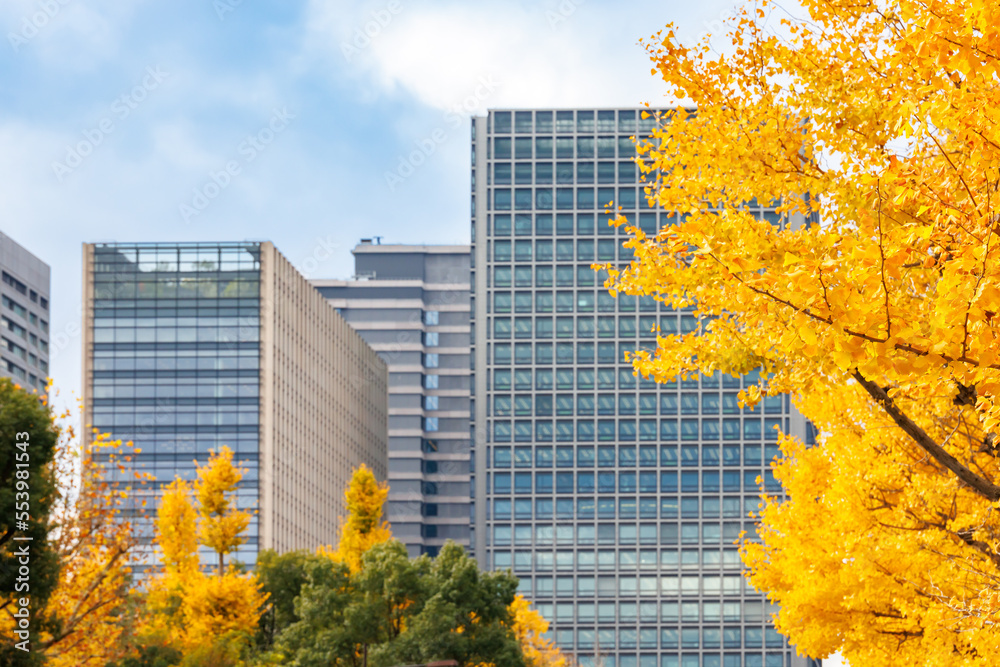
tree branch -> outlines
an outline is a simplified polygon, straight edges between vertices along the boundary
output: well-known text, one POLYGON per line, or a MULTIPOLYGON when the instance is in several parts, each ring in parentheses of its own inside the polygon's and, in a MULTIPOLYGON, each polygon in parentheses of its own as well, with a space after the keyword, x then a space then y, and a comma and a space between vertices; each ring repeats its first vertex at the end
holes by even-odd
POLYGON ((954 473, 957 477, 974 491, 992 502, 1000 501, 1000 486, 978 475, 953 456, 933 439, 917 424, 900 409, 884 389, 862 375, 859 370, 855 370, 852 375, 878 404, 879 403, 896 424, 906 433, 925 451, 939 463, 954 473))

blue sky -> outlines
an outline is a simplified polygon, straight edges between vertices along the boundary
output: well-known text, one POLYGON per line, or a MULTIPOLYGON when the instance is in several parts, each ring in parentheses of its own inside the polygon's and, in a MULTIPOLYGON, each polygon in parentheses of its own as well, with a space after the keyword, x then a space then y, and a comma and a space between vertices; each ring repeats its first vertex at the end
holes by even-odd
POLYGON ((626 106, 669 103, 638 42, 672 21, 687 43, 716 30, 735 4, 730 0, 662 1, 541 0, 534 2, 269 0, 3 0, 0 8, 0 154, 0 229, 52 266, 52 374, 65 399, 80 388, 81 243, 97 241, 203 241, 268 239, 310 278, 348 278, 354 265, 349 251, 361 237, 380 236, 391 243, 469 243, 469 117, 495 107, 626 106), (387 178, 422 145, 425 155, 404 179, 387 178))

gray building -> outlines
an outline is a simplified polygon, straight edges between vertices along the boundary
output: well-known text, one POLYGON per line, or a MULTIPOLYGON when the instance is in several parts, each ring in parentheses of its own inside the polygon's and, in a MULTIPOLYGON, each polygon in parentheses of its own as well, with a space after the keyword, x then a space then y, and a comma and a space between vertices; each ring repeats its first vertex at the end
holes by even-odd
MULTIPOLYGON (((340 520, 345 513, 344 494, 354 467, 364 463, 383 481, 387 473, 387 370, 384 363, 270 242, 246 243, 84 244, 84 271, 84 404, 88 422, 115 438, 132 441, 143 450, 134 457, 134 468, 154 475, 153 485, 133 487, 132 500, 151 499, 144 518, 135 506, 128 511, 148 544, 160 489, 178 477, 191 481, 196 476, 195 460, 204 465, 211 450, 227 445, 246 472, 237 492, 237 506, 254 510, 245 544, 234 554, 241 563, 254 564, 259 549, 289 550, 335 544, 340 520)), ((140 572, 156 563, 155 553, 146 549, 140 572)), ((131 484, 131 469, 114 478, 131 484)), ((202 552, 203 563, 214 563, 210 552, 202 552)))
POLYGON ((383 245, 365 240, 354 249, 355 277, 351 280, 313 280, 313 284, 389 366, 389 471, 390 493, 386 510, 394 536, 406 545, 412 557, 424 553, 435 555, 447 539, 468 547, 471 503, 469 453, 470 339, 470 255, 468 246, 383 245))
MULTIPOLYGON (((650 297, 610 296, 591 264, 630 261, 624 231, 608 225, 604 207, 611 201, 648 233, 678 221, 676 214, 651 207, 644 196, 631 136, 649 134, 654 119, 641 119, 639 109, 583 109, 575 110, 496 110, 472 122, 472 210, 474 506, 473 545, 482 568, 511 568, 521 579, 522 590, 551 623, 553 640, 587 667, 774 667, 804 664, 769 624, 770 604, 744 582, 736 541, 741 532, 755 533, 746 513, 758 509, 758 476, 772 492, 780 492, 767 464, 778 453, 775 426, 804 436, 805 426, 784 397, 768 398, 754 411, 739 408, 736 393, 757 377, 696 377, 661 385, 635 376, 624 352, 655 346, 654 326, 671 333, 692 331, 698 325, 692 312, 669 310, 650 297)), ((758 211, 759 216, 780 223, 772 208, 758 211)))
POLYGON ((0 232, 0 271, 2 278, 0 285, 0 322, 2 326, 0 346, 0 375, 9 377, 29 389, 44 395, 49 374, 49 321, 50 267, 6 235, 0 232))

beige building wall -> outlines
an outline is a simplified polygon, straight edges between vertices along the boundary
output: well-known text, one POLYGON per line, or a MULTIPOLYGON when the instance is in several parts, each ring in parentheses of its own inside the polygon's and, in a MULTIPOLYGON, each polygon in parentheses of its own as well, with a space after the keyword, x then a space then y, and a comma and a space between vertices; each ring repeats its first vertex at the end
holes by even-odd
POLYGON ((270 242, 261 244, 260 497, 260 549, 273 548, 279 552, 336 543, 340 518, 345 515, 344 493, 353 469, 364 462, 381 482, 387 478, 388 456, 388 368, 380 358, 270 242))

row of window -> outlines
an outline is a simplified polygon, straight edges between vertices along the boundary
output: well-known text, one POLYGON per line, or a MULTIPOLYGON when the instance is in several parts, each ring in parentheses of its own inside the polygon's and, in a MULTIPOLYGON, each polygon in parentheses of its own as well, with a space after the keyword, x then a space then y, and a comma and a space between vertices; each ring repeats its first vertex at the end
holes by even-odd
POLYGON ((656 208, 649 201, 641 189, 638 194, 635 186, 627 187, 569 187, 505 188, 495 187, 491 198, 487 200, 492 204, 490 210, 497 211, 526 210, 588 210, 603 209, 611 205, 628 210, 656 208))
MULTIPOLYGON (((492 446, 492 468, 510 468, 512 463, 515 468, 531 468, 574 467, 589 468, 596 467, 612 467, 621 469, 659 466, 678 467, 678 449, 676 445, 621 445, 617 447, 610 445, 596 446, 596 455, 594 445, 562 446, 554 447, 543 445, 533 447, 514 447, 512 458, 510 446, 492 446)), ((721 459, 719 445, 704 443, 700 445, 684 445, 680 447, 679 465, 686 467, 707 466, 738 466, 742 464, 760 466, 762 453, 767 463, 779 455, 778 445, 768 444, 762 448, 760 444, 726 444, 721 447, 721 459)))
MULTIPOLYGON (((573 318, 557 318, 554 328, 552 318, 536 318, 533 330, 531 318, 514 318, 514 338, 552 338, 554 333, 556 338, 594 338, 594 320, 590 318, 578 318, 575 331, 573 318)), ((604 364, 631 364, 630 358, 636 350, 637 342, 599 342, 595 348, 594 343, 582 342, 574 343, 558 343, 555 349, 557 358, 563 363, 571 363, 578 345, 585 351, 575 355, 579 358, 586 359, 588 364, 593 363, 596 348, 596 362, 604 364)), ((530 363, 532 357, 551 358, 551 343, 536 343, 533 353, 532 343, 517 343, 513 349, 519 364, 523 362, 530 363)), ((645 323, 640 318, 640 325, 645 323)), ((612 332, 614 327, 608 327, 612 332)))
POLYGON ((758 418, 725 418, 721 420, 706 417, 699 419, 660 419, 658 428, 656 419, 621 420, 597 420, 596 427, 594 420, 528 420, 506 421, 494 420, 488 432, 492 442, 566 442, 615 441, 632 442, 636 441, 719 440, 778 440, 779 428, 788 431, 787 421, 780 418, 766 418, 762 421, 758 418))
MULTIPOLYGON (((552 266, 536 266, 534 272, 528 267, 517 267, 517 287, 533 287, 532 278, 534 273, 538 287, 591 287, 603 285, 606 278, 606 272, 593 270, 591 263, 574 267, 570 265, 558 265, 553 272, 552 266)), ((492 308, 493 312, 511 312, 502 310, 504 304, 509 308, 511 292, 493 292, 488 299, 488 309, 492 308)), ((494 267, 494 274, 501 282, 494 286, 498 288, 510 287, 510 267, 494 267)), ((649 298, 653 305, 645 307, 647 312, 658 310, 654 299, 649 298)), ((521 300, 521 305, 529 307, 519 309, 530 311, 529 301, 521 300)), ((530 298, 530 292, 516 292, 524 299, 530 298)), ((604 304, 606 312, 617 310, 609 304, 604 304)), ((635 312, 634 304, 630 310, 622 310, 622 312, 635 312)))
POLYGON ((258 329, 260 323, 259 312, 255 311, 252 315, 245 315, 241 316, 233 314, 219 315, 217 309, 212 309, 212 312, 205 314, 166 315, 160 314, 128 315, 117 313, 110 313, 95 317, 95 327, 144 328, 202 327, 206 328, 231 327, 258 329))
MULTIPOLYGON (((599 629, 581 628, 565 631, 559 644, 562 649, 605 650, 624 649, 726 649, 755 648, 782 649, 786 640, 771 627, 742 627, 734 626, 718 628, 618 628, 603 628, 599 629)), ((776 660, 773 664, 783 667, 784 663, 776 660)), ((598 615, 594 620, 603 622, 598 615)))
POLYGON ((4 294, 0 298, 3 306, 17 315, 24 319, 27 319, 28 312, 26 308, 4 294))
POLYGON ((659 552, 655 549, 637 551, 633 549, 614 550, 603 549, 598 551, 588 550, 576 552, 569 550, 531 552, 533 551, 497 551, 493 553, 493 566, 500 569, 510 568, 515 572, 565 570, 612 570, 621 572, 639 569, 646 570, 696 570, 743 569, 737 549, 686 549, 679 551, 675 549, 665 549, 659 552))
MULTIPOLYGON (((627 648, 654 649, 658 647, 664 649, 696 649, 700 648, 713 649, 764 648, 783 648, 785 640, 771 626, 766 627, 679 628, 639 628, 600 629, 596 630, 581 628, 576 630, 575 642, 570 645, 580 649, 592 649, 598 646, 602 649, 627 648)), ((564 643, 571 637, 562 637, 564 643)), ((599 615, 596 620, 601 621, 599 615)))
POLYGON ((650 132, 656 125, 656 119, 651 112, 640 112, 634 109, 616 110, 556 110, 492 111, 489 116, 490 132, 497 134, 510 134, 512 130, 517 134, 536 132, 540 133, 563 132, 636 132, 650 132))
MULTIPOLYGON (((49 344, 44 338, 40 338, 26 329, 22 326, 5 315, 3 318, 3 324, 4 328, 26 340, 30 340, 32 344, 47 354, 49 350, 49 344)), ((28 321, 46 333, 49 333, 49 323, 36 317, 34 313, 28 313, 28 321)))
MULTIPOLYGON (((575 266, 569 265, 553 267, 549 266, 519 266, 512 268, 508 266, 497 266, 493 268, 494 291, 487 293, 487 309, 502 312, 497 309, 513 303, 517 312, 531 311, 531 291, 505 292, 496 288, 511 288, 513 275, 513 286, 518 288, 535 286, 543 288, 579 286, 602 286, 605 278, 605 272, 595 272, 590 264, 575 266), (587 285, 580 284, 592 279, 596 281, 587 285)), ((635 297, 631 295, 620 294, 615 298, 604 290, 598 290, 597 312, 615 312, 630 313, 639 312, 676 311, 657 301, 652 296, 635 297)))
POLYGON ((521 577, 520 591, 536 600, 552 597, 616 597, 654 596, 677 597, 718 596, 739 597, 741 593, 752 594, 753 590, 741 574, 663 575, 619 576, 612 575, 596 576, 589 575, 573 576, 549 576, 521 577))
POLYGON ((37 303, 43 310, 48 310, 48 299, 38 294, 34 289, 30 289, 21 281, 5 271, 2 271, 2 282, 13 288, 19 293, 28 297, 32 303, 37 303))
POLYGON ((122 428, 132 426, 143 429, 190 426, 200 428, 208 427, 255 426, 260 422, 256 412, 215 412, 205 413, 183 412, 161 412, 141 414, 121 413, 121 408, 116 408, 106 413, 99 406, 93 409, 93 426, 97 428, 109 430, 124 438, 122 428))
POLYGON ((179 467, 190 465, 194 458, 207 458, 210 451, 216 450, 223 445, 230 447, 241 465, 256 465, 259 458, 259 448, 257 440, 253 434, 237 434, 220 431, 215 437, 204 438, 205 432, 198 432, 196 437, 192 434, 186 437, 180 436, 168 439, 151 438, 149 433, 143 434, 134 440, 134 444, 142 449, 142 453, 135 456, 144 457, 156 462, 170 462, 179 467))
POLYGON ((120 385, 110 385, 105 383, 103 378, 96 378, 93 384, 93 399, 116 399, 118 405, 124 405, 128 399, 164 399, 177 398, 200 399, 224 399, 236 401, 241 398, 248 399, 256 399, 259 394, 259 384, 255 382, 224 382, 220 383, 202 382, 195 384, 184 384, 160 381, 154 384, 120 385))
POLYGON ((181 245, 167 243, 163 244, 101 244, 95 247, 95 262, 100 266, 106 264, 141 264, 156 267, 181 265, 190 267, 190 270, 216 270, 218 264, 240 266, 247 265, 255 267, 259 262, 260 245, 256 243, 236 244, 193 243, 181 245))
MULTIPOLYGON (((259 352, 255 350, 241 350, 245 354, 228 356, 162 356, 158 357, 146 356, 136 357, 94 356, 94 372, 124 371, 157 372, 156 377, 162 380, 168 377, 162 374, 177 371, 201 371, 200 375, 213 375, 217 372, 220 376, 231 377, 254 377, 257 373, 247 373, 257 369, 259 365, 259 352)), ((130 374, 117 374, 117 378, 129 378, 130 374)), ((210 350, 214 353, 221 352, 216 350, 210 350)))
MULTIPOLYGON (((534 363, 541 365, 551 365, 555 363, 562 365, 570 364, 591 365, 595 363, 628 364, 627 370, 632 373, 632 366, 626 355, 631 356, 635 351, 636 343, 621 345, 621 355, 613 354, 614 347, 595 348, 594 343, 581 342, 577 343, 564 342, 555 344, 542 342, 536 343, 516 343, 512 346, 508 343, 497 343, 492 346, 493 354, 493 363, 507 365, 512 361, 518 365, 530 365, 534 363), (595 356, 595 350, 604 353, 600 356, 595 356)), ((502 340, 510 338, 510 318, 495 318, 495 338, 502 340)), ((631 326, 619 324, 619 330, 631 331, 634 338, 634 318, 631 326)), ((609 323, 614 324, 613 317, 609 323)), ((601 369, 606 371, 614 369, 601 369)))
MULTIPOLYGON (((115 467, 110 468, 105 471, 105 478, 111 481, 135 481, 134 472, 142 472, 152 474, 157 480, 169 482, 176 476, 186 480, 194 480, 197 476, 197 469, 194 461, 190 460, 182 462, 177 461, 172 455, 163 460, 156 460, 144 462, 133 462, 122 470, 115 467)), ((239 456, 236 461, 244 472, 240 485, 239 497, 244 499, 252 506, 257 501, 257 492, 248 489, 255 487, 258 480, 259 465, 257 461, 248 461, 239 456), (248 486, 249 481, 256 483, 248 486)), ((201 462, 203 465, 205 456, 201 462)))
MULTIPOLYGON (((595 219, 595 213, 561 213, 557 214, 543 213, 530 214, 526 213, 511 214, 497 213, 487 216, 487 233, 495 237, 509 237, 513 231, 514 236, 563 236, 576 234, 582 236, 626 234, 627 226, 637 226, 647 234, 654 234, 666 226, 673 225, 686 221, 688 215, 662 211, 645 211, 629 216, 626 225, 617 227, 609 223, 615 217, 599 213, 595 219)), ((770 221, 773 225, 780 226, 786 218, 770 209, 746 209, 760 219, 770 221)))
MULTIPOLYGON (((131 440, 137 444, 153 438, 157 438, 178 443, 176 452, 194 451, 194 437, 215 436, 218 442, 232 446, 238 436, 255 436, 259 430, 259 424, 215 426, 210 426, 165 424, 153 421, 153 423, 146 422, 114 426, 115 437, 126 441, 131 440)), ((198 444, 197 451, 207 451, 208 448, 198 444)), ((171 451, 169 445, 164 445, 165 450, 171 451)))
POLYGON ((679 544, 702 545, 733 544, 745 532, 747 540, 756 536, 756 528, 754 522, 726 522, 721 525, 717 523, 693 523, 678 524, 674 523, 651 524, 603 524, 559 525, 554 528, 550 525, 494 525, 492 531, 487 533, 487 537, 492 537, 491 546, 532 546, 549 549, 555 544, 586 546, 595 544, 602 545, 675 545, 679 544))
POLYGON ((125 300, 173 299, 194 301, 200 299, 245 299, 259 297, 259 277, 255 273, 253 279, 236 277, 221 281, 214 279, 178 278, 176 274, 167 274, 163 279, 131 280, 95 281, 94 298, 100 300, 125 300))
MULTIPOLYGON (((48 361, 44 359, 40 359, 35 353, 30 352, 23 347, 4 337, 2 340, 2 347, 25 362, 27 362, 30 366, 38 369, 43 373, 47 374, 49 369, 48 361)), ((18 375, 19 379, 26 380, 24 376, 18 375)), ((33 387, 36 384, 32 383, 33 387)))
MULTIPOLYGON (((558 389, 573 389, 575 384, 578 389, 594 389, 595 373, 593 368, 579 369, 503 369, 495 368, 488 371, 487 384, 488 388, 500 391, 514 389, 520 391, 528 391, 533 388, 540 391, 551 390, 554 386, 558 389)), ((721 385, 724 389, 746 387, 758 383, 759 375, 755 372, 741 377, 718 374, 710 376, 690 377, 686 379, 666 381, 660 383, 640 378, 640 385, 644 387, 674 389, 679 386, 683 389, 717 389, 721 385)), ((614 381, 605 376, 602 381, 614 381)))
MULTIPOLYGON (((596 291, 584 290, 534 291, 495 291, 487 293, 487 311, 500 314, 513 312, 517 313, 544 312, 571 312, 575 309, 585 312, 596 312, 607 313, 635 313, 635 300, 620 301, 601 288, 596 291)), ((676 321, 677 311, 663 305, 659 306, 650 298, 639 312, 667 311, 661 317, 665 333, 677 333, 676 321)), ((535 272, 542 283, 538 287, 551 287, 551 271, 540 271, 535 272)), ((644 332, 651 331, 657 323, 655 314, 649 316, 640 325, 644 332)), ((566 267, 567 274, 559 286, 570 286, 564 282, 573 280, 572 267, 566 267)), ((685 327, 689 331, 694 330, 696 319, 693 315, 685 315, 692 323, 689 329, 686 320, 685 327)), ((589 266, 578 272, 578 276, 594 276, 589 266)), ((593 335, 593 320, 586 320, 590 325, 590 331, 582 335, 593 335)))
POLYGON ((674 415, 679 414, 687 415, 746 414, 780 414, 788 410, 786 396, 768 396, 763 399, 761 408, 740 407, 737 392, 724 392, 720 394, 717 390, 702 393, 686 392, 682 393, 664 392, 657 394, 580 394, 576 395, 570 394, 494 394, 491 409, 488 414, 495 416, 550 416, 554 413, 559 416, 588 415, 632 415, 638 414, 649 415, 674 415))
POLYGON ((617 135, 603 134, 596 136, 573 136, 565 135, 510 138, 512 137, 496 136, 492 138, 492 145, 487 145, 487 157, 492 160, 531 159, 551 160, 553 157, 557 159, 616 159, 631 160, 637 156, 635 143, 629 135, 617 135))
POLYGON ((209 301, 197 301, 188 306, 182 304, 179 308, 177 299, 165 299, 159 302, 144 301, 139 308, 134 300, 111 301, 104 305, 95 308, 95 321, 106 319, 115 321, 156 322, 155 326, 192 323, 184 318, 196 318, 194 323, 231 324, 253 324, 259 321, 260 310, 258 301, 254 299, 221 299, 209 301))
MULTIPOLYGON (((638 176, 637 165, 633 160, 616 162, 612 161, 590 162, 493 162, 488 185, 510 185, 595 184, 613 184, 636 183, 638 176)), ((579 158, 593 157, 594 139, 581 137, 577 140, 579 158)), ((539 138, 535 143, 548 144, 551 151, 551 139, 539 138)), ((551 153, 543 156, 539 150, 537 157, 546 158, 551 157, 551 153)), ((614 158, 614 146, 606 156, 614 158)), ((515 141, 515 158, 530 157, 517 154, 515 141)), ((607 141, 603 150, 608 151, 607 141)))
MULTIPOLYGON (((764 653, 751 651, 742 653, 690 653, 686 654, 664 653, 658 657, 654 654, 644 654, 637 656, 633 654, 609 654, 603 652, 603 646, 597 646, 602 651, 596 656, 578 654, 574 657, 581 667, 786 667, 786 654, 782 652, 772 652, 764 653)), ((557 630, 545 636, 550 639, 555 638, 557 645, 569 647, 574 646, 572 630, 557 630)), ((552 605, 544 605, 545 611, 552 611, 552 605)), ((810 662, 810 667, 819 667, 819 662, 810 662)), ((544 617, 550 618, 551 614, 544 617)), ((539 606, 540 611, 544 608, 539 606)))
MULTIPOLYGON (((552 318, 540 318, 497 316, 493 317, 492 331, 488 328, 488 339, 508 340, 512 338, 562 338, 617 338, 655 338, 657 326, 661 335, 672 335, 678 333, 689 333, 698 329, 700 322, 695 317, 670 315, 652 316, 640 316, 637 323, 636 316, 621 316, 617 318, 612 315, 603 315, 596 318, 584 317, 575 319, 570 317, 552 318)), ((594 311, 594 293, 568 293, 564 296, 560 293, 554 303, 556 312, 574 312, 589 313, 594 311)), ((553 312, 552 293, 539 293, 536 302, 540 308, 535 312, 553 312)), ((523 350, 531 350, 530 343, 521 344, 523 350)), ((635 351, 635 343, 631 342, 631 350, 626 347, 623 351, 635 351)), ((625 360, 617 357, 612 363, 625 360)))
MULTIPOLYGON (((757 470, 705 470, 700 472, 694 471, 684 471, 679 474, 675 471, 610 472, 569 471, 556 473, 546 472, 493 472, 493 494, 526 494, 575 493, 585 494, 600 493, 655 493, 698 492, 713 493, 721 490, 738 492, 745 488, 748 492, 757 489, 759 485, 755 480, 762 474, 757 470)), ((769 469, 764 474, 766 489, 781 490, 769 469)))
POLYGON ((93 333, 95 343, 187 343, 202 342, 228 344, 240 342, 255 342, 259 340, 259 328, 255 326, 251 327, 233 326, 227 327, 199 326, 146 328, 148 327, 102 327, 94 326, 93 333))
MULTIPOLYGON (((552 291, 528 292, 513 292, 513 299, 510 292, 495 293, 492 303, 509 312, 511 302, 516 313, 533 311, 552 312, 555 303, 558 310, 571 312, 576 307, 593 313, 594 296, 592 291, 558 291, 554 301, 552 291)), ((595 337, 595 317, 581 317, 575 318, 563 316, 555 319, 555 327, 552 318, 534 318, 534 336, 551 337, 554 329, 557 338, 574 337, 595 337)), ((699 320, 693 315, 683 314, 661 305, 660 309, 667 312, 660 315, 640 315, 639 327, 645 334, 658 325, 664 334, 695 331, 699 320)), ((635 301, 618 301, 602 290, 598 290, 596 299, 597 311, 603 313, 635 313, 635 301)), ((519 317, 513 319, 515 338, 532 333, 532 319, 519 317)), ((602 315, 596 318, 601 331, 615 331, 614 315, 602 315)), ((639 313, 657 311, 655 302, 651 300, 647 304, 643 303, 639 313)), ((634 336, 635 316, 622 315, 618 318, 631 321, 634 336)), ((510 318, 499 318, 506 322, 509 328, 510 318)))

